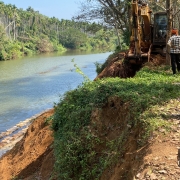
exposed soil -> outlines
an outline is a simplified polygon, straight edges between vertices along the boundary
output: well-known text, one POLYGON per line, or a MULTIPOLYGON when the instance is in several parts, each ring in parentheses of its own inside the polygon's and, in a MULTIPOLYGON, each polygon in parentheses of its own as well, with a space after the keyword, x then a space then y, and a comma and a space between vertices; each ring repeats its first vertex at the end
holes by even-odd
POLYGON ((129 64, 128 62, 128 64, 123 62, 122 59, 124 59, 125 55, 124 53, 119 53, 116 57, 110 60, 104 70, 97 76, 95 80, 99 78, 110 77, 119 77, 124 78, 133 77, 135 75, 136 71, 138 71, 141 67, 141 65, 129 64))
MULTIPOLYGON (((120 136, 126 128, 131 128, 131 135, 127 139, 124 147, 125 153, 121 158, 120 156, 116 165, 107 169, 103 174, 100 180, 133 180, 137 179, 142 180, 180 180, 180 154, 178 156, 178 150, 180 152, 180 144, 179 140, 180 134, 180 98, 176 100, 172 100, 166 104, 166 106, 161 108, 167 109, 170 113, 169 119, 164 119, 164 121, 168 121, 172 123, 170 131, 166 134, 166 130, 162 128, 150 136, 149 143, 138 149, 138 135, 142 129, 139 127, 134 129, 128 126, 127 121, 129 104, 124 102, 118 97, 112 97, 108 99, 108 103, 101 110, 97 109, 92 113, 92 124, 96 124, 96 129, 91 129, 94 134, 99 137, 103 140, 107 139, 109 140, 113 140, 120 136)), ((102 147, 99 147, 98 152, 100 152, 102 147)))
POLYGON ((46 120, 46 118, 51 116, 54 112, 54 110, 52 109, 42 114, 34 120, 30 126, 29 127, 23 138, 8 152, 0 159, 0 180, 20 179, 33 180, 39 178, 43 180, 49 179, 50 176, 52 172, 54 161, 52 144, 53 142, 53 133, 50 128, 50 125, 47 125, 46 120), (16 178, 19 177, 21 178, 16 178))
MULTIPOLYGON (((167 104, 172 112, 172 116, 167 121, 173 122, 172 123, 171 129, 167 136, 164 129, 159 129, 158 135, 153 135, 149 141, 149 143, 138 150, 137 143, 137 135, 140 129, 133 129, 131 136, 127 139, 126 148, 125 146, 126 152, 123 158, 119 159, 117 164, 104 172, 100 180, 133 180, 137 179, 142 180, 180 180, 180 144, 179 140, 180 130, 180 99, 177 99, 176 102, 172 101, 167 104)), ((55 111, 52 109, 38 116, 31 124, 22 139, 8 152, 0 159, 0 179, 3 180, 19 179, 28 180, 33 180, 37 179, 42 180, 48 180, 52 173, 54 163, 53 150, 53 133, 51 130, 50 125, 46 123, 46 118, 51 116, 55 111)), ((109 99, 107 104, 101 111, 95 110, 92 114, 92 123, 96 122, 99 128, 97 132, 102 133, 98 135, 103 136, 105 129, 107 134, 106 138, 112 139, 120 135, 124 128, 128 128, 126 122, 126 117, 128 109, 128 104, 122 104, 119 98, 114 97, 114 98, 109 99), (103 123, 99 120, 103 119, 103 123)), ((119 55, 109 65, 97 78, 113 76, 121 76, 123 66, 120 60, 123 56, 119 55)), ((150 65, 157 65, 163 61, 161 57, 154 57, 150 65)), ((129 70, 129 76, 131 77, 136 72, 129 70)))
POLYGON ((151 55, 150 60, 149 62, 144 63, 138 62, 140 63, 136 63, 135 64, 136 60, 128 60, 129 62, 131 61, 132 63, 126 63, 126 57, 125 53, 119 53, 119 54, 108 62, 106 67, 104 69, 95 79, 95 80, 100 78, 111 77, 116 77, 125 78, 134 77, 137 71, 139 71, 143 66, 148 64, 148 66, 158 66, 164 64, 166 60, 167 59, 159 54, 155 55, 151 55), (122 60, 123 58, 123 62, 122 60))

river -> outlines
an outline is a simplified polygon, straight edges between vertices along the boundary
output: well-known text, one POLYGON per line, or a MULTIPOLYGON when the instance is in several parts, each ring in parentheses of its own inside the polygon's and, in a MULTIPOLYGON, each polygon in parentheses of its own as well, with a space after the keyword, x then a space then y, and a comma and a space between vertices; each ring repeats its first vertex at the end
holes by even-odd
POLYGON ((75 71, 74 64, 76 64, 84 73, 87 76, 92 80, 97 76, 96 71, 95 62, 103 63, 107 58, 110 54, 110 52, 103 53, 85 54, 78 53, 74 52, 67 52, 61 55, 53 54, 40 55, 38 56, 26 57, 21 59, 5 61, 0 61, 0 101, 1 105, 0 110, 0 133, 5 131, 15 125, 19 122, 24 120, 49 108, 53 107, 54 103, 57 103, 62 95, 67 91, 74 89, 83 82, 83 77, 75 71), (72 59, 75 59, 73 64, 72 59))

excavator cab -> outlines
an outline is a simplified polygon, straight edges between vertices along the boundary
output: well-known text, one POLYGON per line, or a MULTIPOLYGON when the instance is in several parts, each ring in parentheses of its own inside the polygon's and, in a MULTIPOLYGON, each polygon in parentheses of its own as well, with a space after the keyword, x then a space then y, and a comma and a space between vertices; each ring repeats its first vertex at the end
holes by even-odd
POLYGON ((153 54, 160 54, 164 56, 165 56, 166 52, 166 45, 167 29, 167 13, 165 12, 158 12, 154 14, 154 20, 152 26, 151 37, 151 45, 152 43, 151 52, 153 54))
POLYGON ((153 45, 164 45, 162 46, 166 45, 167 28, 167 16, 166 12, 158 12, 154 14, 154 18, 153 33, 152 37, 153 39, 152 38, 153 45))

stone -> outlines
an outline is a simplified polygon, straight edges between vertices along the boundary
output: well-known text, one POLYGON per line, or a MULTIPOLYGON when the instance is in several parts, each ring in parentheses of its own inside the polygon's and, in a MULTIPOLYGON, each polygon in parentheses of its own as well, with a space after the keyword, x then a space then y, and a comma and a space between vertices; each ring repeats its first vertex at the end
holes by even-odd
POLYGON ((153 180, 158 180, 157 176, 155 176, 157 175, 153 173, 150 175, 150 179, 153 180))
POLYGON ((161 174, 167 174, 167 171, 165 170, 164 170, 157 171, 161 174))
POLYGON ((139 179, 141 175, 141 173, 138 173, 135 177, 139 179))

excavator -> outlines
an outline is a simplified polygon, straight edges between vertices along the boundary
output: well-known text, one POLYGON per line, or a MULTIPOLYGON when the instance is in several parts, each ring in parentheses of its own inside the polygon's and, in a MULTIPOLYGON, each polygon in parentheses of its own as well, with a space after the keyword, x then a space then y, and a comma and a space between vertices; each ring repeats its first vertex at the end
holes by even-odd
POLYGON ((131 6, 132 12, 131 20, 132 24, 130 42, 130 47, 128 52, 127 53, 127 57, 130 61, 138 63, 139 62, 141 63, 149 61, 150 59, 151 54, 158 54, 165 55, 166 53, 166 47, 167 25, 167 13, 165 12, 158 12, 153 15, 151 10, 145 0, 132 0, 131 6))

